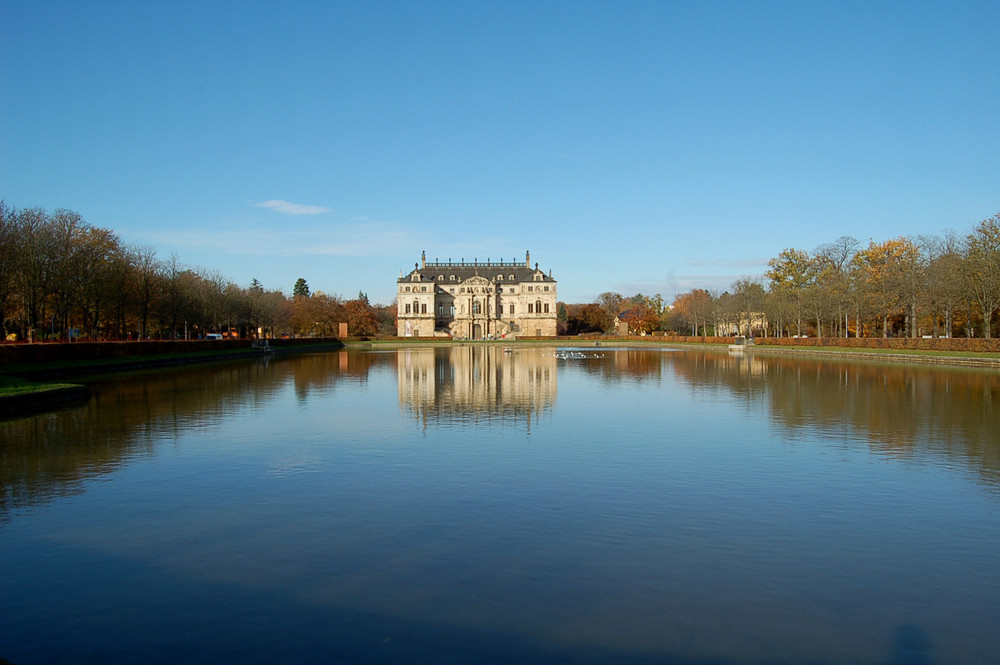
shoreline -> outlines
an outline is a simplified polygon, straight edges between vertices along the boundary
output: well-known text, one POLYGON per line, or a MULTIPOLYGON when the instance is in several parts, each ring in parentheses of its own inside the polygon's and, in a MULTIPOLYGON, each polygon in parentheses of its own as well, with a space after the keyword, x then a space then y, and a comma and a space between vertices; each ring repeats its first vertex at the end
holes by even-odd
MULTIPOLYGON (((32 381, 38 381, 132 371, 283 355, 351 349, 374 350, 383 349, 482 346, 536 347, 549 346, 564 346, 584 348, 635 348, 704 349, 728 353, 728 344, 716 342, 682 342, 652 339, 586 339, 557 337, 548 339, 496 340, 400 339, 335 341, 301 345, 273 347, 266 352, 256 349, 205 350, 188 353, 166 353, 153 356, 94 359, 37 363, 22 363, 5 368, 0 364, 0 374, 32 381)), ((910 351, 871 349, 825 348, 761 344, 751 346, 738 353, 809 358, 861 360, 872 362, 922 364, 942 367, 1000 369, 1000 357, 993 355, 950 355, 946 352, 910 351)), ((37 412, 88 400, 91 395, 86 385, 62 385, 0 396, 0 418, 16 417, 22 413, 37 412)))
MULTIPOLYGON (((767 344, 755 344, 740 352, 807 357, 839 358, 861 360, 929 364, 945 366, 991 368, 1000 369, 1000 356, 985 353, 981 354, 955 355, 940 351, 879 349, 856 349, 841 347, 786 346, 767 344)), ((347 341, 344 346, 349 349, 388 349, 412 347, 487 346, 565 346, 587 348, 655 347, 681 349, 697 348, 728 352, 728 344, 724 342, 683 342, 659 340, 654 337, 645 339, 623 339, 619 338, 597 339, 562 338, 556 337, 548 340, 537 338, 522 340, 469 340, 461 341, 438 339, 401 340, 397 339, 347 341)))
POLYGON ((0 395, 0 419, 16 418, 22 414, 35 413, 87 401, 90 397, 90 390, 85 384, 61 384, 47 386, 45 382, 67 378, 95 377, 99 375, 155 369, 283 355, 343 349, 345 344, 338 341, 275 347, 265 351, 256 348, 236 349, 208 349, 201 351, 162 354, 145 356, 93 358, 78 360, 53 361, 0 365, 0 377, 6 376, 24 380, 30 383, 42 382, 37 389, 0 395))
POLYGON ((0 418, 7 419, 70 405, 87 401, 90 397, 90 389, 84 385, 63 385, 50 388, 45 388, 33 391, 0 396, 0 418))
POLYGON ((344 347, 344 343, 336 341, 284 346, 274 346, 264 350, 247 346, 243 348, 213 349, 209 348, 190 351, 153 353, 133 356, 109 356, 105 357, 14 363, 6 365, 0 364, 0 374, 35 381, 126 371, 205 363, 308 352, 335 350, 344 347))

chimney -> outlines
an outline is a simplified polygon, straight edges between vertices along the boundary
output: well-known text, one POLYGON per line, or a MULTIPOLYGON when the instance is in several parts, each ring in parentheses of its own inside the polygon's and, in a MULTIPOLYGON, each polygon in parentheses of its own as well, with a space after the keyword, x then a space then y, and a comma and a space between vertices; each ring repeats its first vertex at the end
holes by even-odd
POLYGON ((525 266, 529 268, 530 268, 530 251, 526 251, 526 261, 525 266))
POLYGON ((426 252, 422 250, 421 261, 421 269, 425 269, 426 267, 426 252))

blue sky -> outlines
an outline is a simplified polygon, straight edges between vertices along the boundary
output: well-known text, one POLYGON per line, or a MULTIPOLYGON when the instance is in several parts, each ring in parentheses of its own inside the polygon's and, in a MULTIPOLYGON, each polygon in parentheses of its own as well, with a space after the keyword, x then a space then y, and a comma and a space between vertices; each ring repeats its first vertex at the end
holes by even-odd
POLYGON ((362 289, 377 303, 392 300, 395 279, 426 251, 429 259, 523 259, 526 251, 559 281, 560 300, 586 303, 604 291, 672 295, 694 288, 726 289, 736 278, 763 274, 767 260, 788 246, 808 250, 847 234, 864 241, 968 229, 1000 208, 1000 2, 982 2, 61 2, 0 0, 0 197, 14 207, 68 208, 123 238, 246 285, 254 278, 287 294, 300 276, 314 289, 353 298, 362 289))

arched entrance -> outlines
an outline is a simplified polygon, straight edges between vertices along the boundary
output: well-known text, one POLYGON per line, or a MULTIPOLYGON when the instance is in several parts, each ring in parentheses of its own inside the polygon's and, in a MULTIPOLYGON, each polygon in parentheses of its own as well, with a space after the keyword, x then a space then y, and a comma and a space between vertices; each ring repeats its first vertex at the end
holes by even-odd
POLYGON ((481 324, 473 324, 472 335, 472 339, 480 339, 482 336, 482 328, 481 324))

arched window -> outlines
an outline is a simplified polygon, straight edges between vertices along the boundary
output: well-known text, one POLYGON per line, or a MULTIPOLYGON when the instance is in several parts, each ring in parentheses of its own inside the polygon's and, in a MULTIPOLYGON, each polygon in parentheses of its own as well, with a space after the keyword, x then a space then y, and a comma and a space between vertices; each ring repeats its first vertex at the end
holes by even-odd
POLYGON ((419 301, 415 300, 414 299, 413 306, 413 313, 415 314, 419 313, 420 309, 419 301))
POLYGON ((538 313, 542 313, 542 308, 541 303, 540 301, 536 301, 535 306, 535 312, 538 313))

